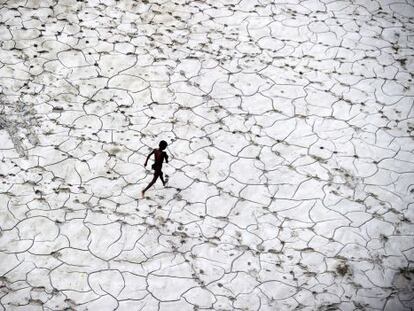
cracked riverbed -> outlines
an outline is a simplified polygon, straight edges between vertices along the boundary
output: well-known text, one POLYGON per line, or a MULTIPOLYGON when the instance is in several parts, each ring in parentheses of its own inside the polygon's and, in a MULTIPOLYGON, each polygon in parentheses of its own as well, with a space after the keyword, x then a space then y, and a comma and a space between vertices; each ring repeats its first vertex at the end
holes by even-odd
POLYGON ((1 1, 0 6, 0 309, 5 310, 182 310, 412 310, 414 303, 414 167, 413 52, 414 7, 411 1, 286 1, 282 3, 266 0, 223 1, 31 0, 1 1), (168 142, 169 163, 162 170, 171 177, 165 189, 159 180, 141 200, 140 193, 153 176, 144 166, 146 156, 162 139, 168 142))

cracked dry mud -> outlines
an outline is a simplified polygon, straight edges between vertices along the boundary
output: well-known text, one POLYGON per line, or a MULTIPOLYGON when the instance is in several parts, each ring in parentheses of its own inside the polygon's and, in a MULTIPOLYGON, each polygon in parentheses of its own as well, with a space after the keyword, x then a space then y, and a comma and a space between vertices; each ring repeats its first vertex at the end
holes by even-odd
POLYGON ((414 229, 413 84, 414 8, 411 1, 263 1, 160 1, 90 1, 2 0, 0 6, 0 158, 0 304, 2 310, 383 310, 412 310, 414 301, 414 229), (169 142, 170 163, 163 169, 170 177, 169 187, 163 188, 159 181, 143 200, 137 198, 152 176, 143 166, 147 153, 163 138, 169 142))

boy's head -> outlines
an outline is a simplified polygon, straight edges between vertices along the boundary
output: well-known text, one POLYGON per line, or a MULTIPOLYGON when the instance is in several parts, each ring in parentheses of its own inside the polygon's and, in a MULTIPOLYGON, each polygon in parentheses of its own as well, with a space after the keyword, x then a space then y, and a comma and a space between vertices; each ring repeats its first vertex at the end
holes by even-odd
POLYGON ((166 141, 162 140, 161 142, 160 140, 159 147, 161 150, 165 150, 167 146, 168 145, 166 141))

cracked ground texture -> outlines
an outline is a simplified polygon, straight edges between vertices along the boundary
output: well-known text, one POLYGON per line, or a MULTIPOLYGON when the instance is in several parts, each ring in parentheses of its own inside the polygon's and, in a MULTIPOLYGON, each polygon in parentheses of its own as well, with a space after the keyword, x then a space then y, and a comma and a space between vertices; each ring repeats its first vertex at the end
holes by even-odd
POLYGON ((44 0, 0 1, 0 304, 2 310, 364 310, 412 310, 414 302, 414 216, 413 97, 414 9, 412 0, 299 1, 290 0, 279 3, 267 0, 181 1, 44 0), (143 200, 138 197, 151 178, 151 172, 144 167, 145 158, 161 139, 168 141, 170 160, 163 171, 171 177, 166 189, 158 181, 143 200))

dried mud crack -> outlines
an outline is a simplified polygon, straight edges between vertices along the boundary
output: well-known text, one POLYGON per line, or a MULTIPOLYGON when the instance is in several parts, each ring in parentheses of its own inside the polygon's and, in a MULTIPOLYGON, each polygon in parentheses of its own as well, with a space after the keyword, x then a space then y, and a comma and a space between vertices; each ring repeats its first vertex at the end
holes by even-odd
POLYGON ((252 1, 173 1, 81 0, 77 1, 16 0, 0 2, 0 310, 366 310, 407 311, 413 309, 414 267, 414 181, 413 39, 414 7, 411 1, 252 1), (170 179, 166 189, 159 183, 147 192, 148 198, 140 199, 140 192, 150 180, 150 172, 144 168, 145 157, 161 138, 169 142, 170 163, 164 168, 170 179))

